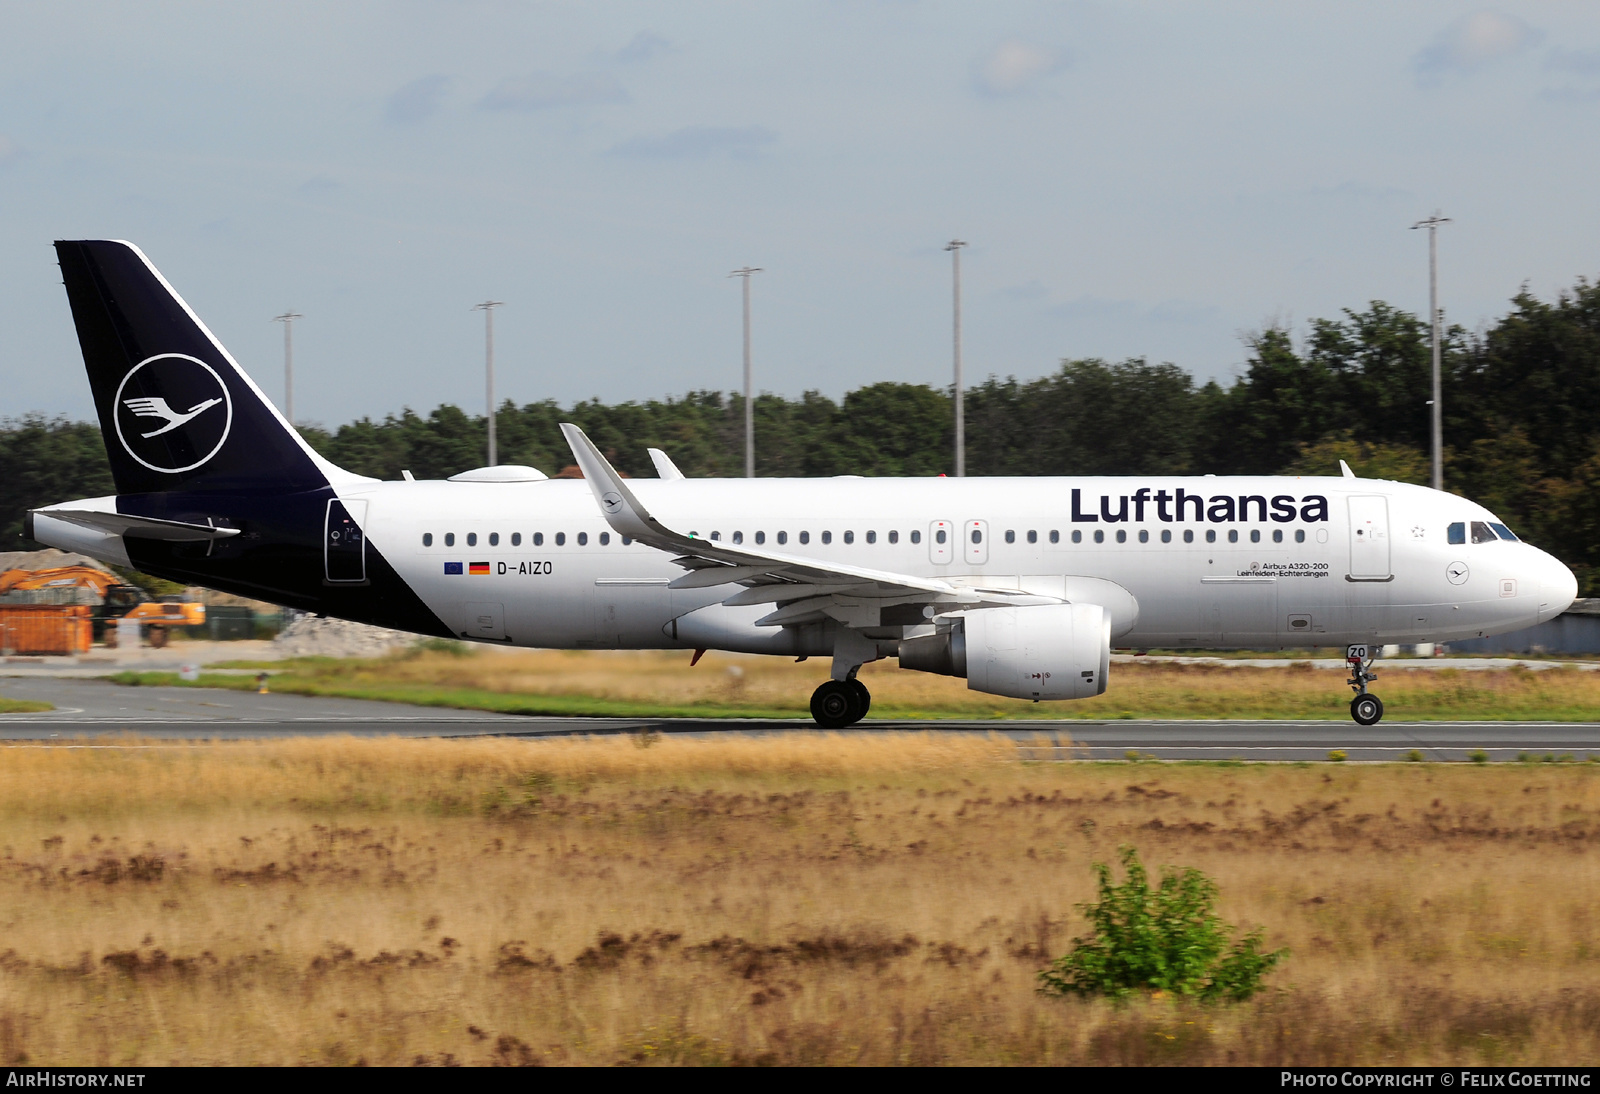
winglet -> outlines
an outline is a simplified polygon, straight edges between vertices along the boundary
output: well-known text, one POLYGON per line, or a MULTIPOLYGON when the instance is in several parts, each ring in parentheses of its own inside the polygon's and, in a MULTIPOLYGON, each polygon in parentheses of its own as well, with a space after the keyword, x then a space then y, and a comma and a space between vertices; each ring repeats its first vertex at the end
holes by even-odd
POLYGON ((653 518, 637 500, 620 476, 579 427, 563 422, 560 427, 609 525, 621 535, 639 539, 666 538, 674 540, 678 538, 653 518))
POLYGON ((1357 477, 1345 461, 1340 458, 1339 464, 1343 478, 1354 479, 1357 477))
POLYGON ((682 480, 686 478, 665 452, 657 448, 648 448, 648 453, 654 465, 659 479, 664 480, 682 480))

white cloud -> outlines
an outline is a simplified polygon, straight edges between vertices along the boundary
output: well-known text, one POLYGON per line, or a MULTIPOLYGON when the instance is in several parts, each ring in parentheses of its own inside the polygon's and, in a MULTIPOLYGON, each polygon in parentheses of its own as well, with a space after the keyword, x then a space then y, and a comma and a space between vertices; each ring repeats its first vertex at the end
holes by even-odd
POLYGON ((663 54, 675 52, 673 45, 665 36, 652 31, 640 31, 616 55, 618 60, 631 63, 645 62, 663 54))
POLYGON ((1485 10, 1462 17, 1443 29, 1432 42, 1414 57, 1413 64, 1420 78, 1426 81, 1435 79, 1447 72, 1470 73, 1498 60, 1515 55, 1537 44, 1545 35, 1516 16, 1485 10))
POLYGON ((762 126, 732 127, 689 126, 660 137, 636 137, 612 149, 614 154, 642 158, 665 159, 704 159, 720 153, 741 159, 753 158, 765 146, 777 141, 776 133, 762 126))
POLYGON ((1068 59, 1062 52, 1047 49, 1014 39, 1007 39, 976 60, 974 67, 974 80, 979 90, 989 95, 1013 95, 1029 90, 1037 81, 1066 67, 1068 59))
POLYGON ((547 73, 535 73, 523 78, 505 80, 490 92, 479 104, 484 109, 530 111, 565 106, 621 103, 629 101, 628 93, 612 75, 595 72, 558 76, 547 73))
POLYGON ((405 124, 414 124, 431 115, 438 107, 449 84, 449 78, 443 75, 434 74, 421 77, 408 83, 393 93, 386 102, 385 115, 389 121, 405 124))

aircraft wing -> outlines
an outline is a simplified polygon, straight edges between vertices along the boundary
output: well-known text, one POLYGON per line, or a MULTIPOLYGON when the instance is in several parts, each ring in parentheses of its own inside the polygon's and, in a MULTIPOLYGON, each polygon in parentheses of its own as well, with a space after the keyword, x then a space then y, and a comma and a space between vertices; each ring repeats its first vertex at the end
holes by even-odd
POLYGON ((777 609, 757 621, 761 625, 800 624, 829 616, 851 627, 879 626, 881 608, 899 606, 933 608, 926 616, 983 607, 1062 603, 1061 599, 1010 590, 957 585, 941 580, 834 563, 704 539, 673 530, 649 513, 583 431, 571 423, 560 426, 608 524, 618 533, 677 556, 673 560, 689 572, 670 583, 676 589, 738 585, 723 602, 731 606, 773 603, 777 609))

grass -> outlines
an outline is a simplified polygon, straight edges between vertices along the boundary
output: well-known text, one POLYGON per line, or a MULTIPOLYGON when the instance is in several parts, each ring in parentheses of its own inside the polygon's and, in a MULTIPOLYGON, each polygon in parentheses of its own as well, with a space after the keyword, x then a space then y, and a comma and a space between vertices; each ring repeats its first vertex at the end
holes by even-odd
MULTIPOLYGON (((350 697, 519 714, 787 718, 806 718, 810 692, 827 676, 828 662, 821 658, 798 664, 787 660, 711 653, 691 670, 686 652, 488 651, 469 657, 443 651, 412 650, 374 660, 307 658, 275 663, 270 689, 288 693, 350 697)), ((892 659, 863 667, 861 678, 873 692, 873 719, 1157 718, 1273 718, 1346 720, 1350 695, 1342 669, 1314 669, 1308 663, 1278 669, 1145 661, 1113 666, 1108 693, 1088 701, 1037 704, 971 692, 962 680, 900 670, 892 659)), ((1394 720, 1592 720, 1600 717, 1600 674, 1565 668, 1492 670, 1406 669, 1397 664, 1381 666, 1377 690, 1394 720)), ((123 684, 178 685, 176 673, 124 673, 110 677, 123 684)), ((252 677, 203 673, 197 686, 254 689, 252 677)))
POLYGON ((777 737, 436 740, 326 738, 140 747, 0 746, 0 1064, 95 1065, 362 1063, 1192 1064, 1586 1064, 1600 1052, 1600 772, 1587 765, 1315 765, 1023 764, 1009 743, 973 735, 794 734, 777 737), (1041 997, 1034 977, 1086 927, 1075 906, 1095 898, 1091 861, 1109 861, 1126 843, 1148 862, 1201 869, 1220 885, 1219 914, 1291 953, 1257 999, 1217 1008, 1140 995, 1128 1006, 1041 997))
POLYGON ((50 711, 55 709, 53 704, 48 701, 17 699, 0 696, 0 714, 19 713, 33 713, 50 711))

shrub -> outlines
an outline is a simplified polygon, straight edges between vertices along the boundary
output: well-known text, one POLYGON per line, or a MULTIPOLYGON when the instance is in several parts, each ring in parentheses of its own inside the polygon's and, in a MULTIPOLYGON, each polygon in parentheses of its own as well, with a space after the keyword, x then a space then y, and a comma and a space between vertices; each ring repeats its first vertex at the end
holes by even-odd
POLYGON ((1331 750, 1328 754, 1328 760, 1331 762, 1344 762, 1347 758, 1347 753, 1343 750, 1331 750))
POLYGON ((1419 750, 1413 749, 1406 753, 1404 759, 1408 762, 1424 762, 1424 754, 1419 750))
POLYGON ((1073 949, 1039 973, 1040 991, 1048 995, 1101 994, 1123 1001, 1136 992, 1167 993, 1207 1001, 1243 1001, 1262 989, 1261 979, 1288 954, 1286 950, 1261 952, 1261 929, 1233 942, 1234 929, 1212 911, 1218 891, 1214 882, 1196 868, 1164 868, 1159 886, 1152 891, 1135 848, 1124 846, 1120 853, 1126 877, 1121 885, 1113 884, 1109 865, 1095 862, 1100 901, 1081 907, 1094 929, 1093 938, 1074 938, 1073 949))
POLYGON ((1469 752, 1467 756, 1470 761, 1476 764, 1487 764, 1489 761, 1489 755, 1482 749, 1476 749, 1469 752))

